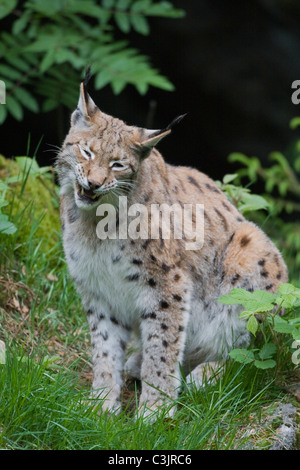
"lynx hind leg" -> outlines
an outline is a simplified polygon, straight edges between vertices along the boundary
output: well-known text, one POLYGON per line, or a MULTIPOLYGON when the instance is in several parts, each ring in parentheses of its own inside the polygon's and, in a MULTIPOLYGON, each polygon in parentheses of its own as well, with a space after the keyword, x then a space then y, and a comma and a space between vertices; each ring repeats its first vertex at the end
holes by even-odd
POLYGON ((186 383, 189 385, 193 385, 199 388, 215 382, 219 378, 222 371, 224 365, 223 361, 213 361, 209 362, 206 362, 198 365, 190 372, 186 378, 186 383))
POLYGON ((279 285, 280 284, 288 281, 288 274, 286 265, 279 251, 270 239, 254 223, 248 222, 244 222, 232 235, 225 254, 224 265, 224 269, 225 275, 224 284, 227 284, 228 290, 237 287, 241 287, 250 291, 261 289, 276 293, 279 285))
POLYGON ((142 349, 141 340, 139 336, 136 332, 133 332, 130 342, 127 349, 127 359, 124 366, 124 372, 126 377, 140 380, 141 376, 142 353, 142 349))
POLYGON ((128 377, 140 380, 141 374, 142 353, 140 352, 133 352, 128 358, 126 362, 124 367, 124 371, 125 373, 128 377))

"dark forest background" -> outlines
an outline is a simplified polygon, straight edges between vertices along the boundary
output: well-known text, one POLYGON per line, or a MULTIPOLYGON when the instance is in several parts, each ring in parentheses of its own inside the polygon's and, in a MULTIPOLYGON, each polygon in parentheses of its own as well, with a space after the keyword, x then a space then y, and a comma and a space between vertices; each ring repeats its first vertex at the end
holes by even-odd
MULTIPOLYGON (((129 37, 132 45, 151 57, 153 65, 171 80, 177 89, 173 93, 153 88, 143 97, 130 85, 119 95, 115 97, 109 85, 96 93, 91 80, 90 92, 96 102, 103 111, 125 120, 129 124, 158 128, 165 127, 175 116, 188 112, 187 116, 168 139, 160 143, 160 149, 167 161, 174 164, 192 165, 214 178, 220 178, 226 172, 233 172, 233 165, 227 162, 228 154, 235 151, 258 157, 265 163, 270 152, 276 150, 286 152, 295 136, 295 131, 289 130, 290 119, 300 114, 300 107, 291 102, 292 82, 300 78, 300 4, 295 0, 245 0, 241 3, 234 0, 189 0, 185 2, 174 0, 172 4, 187 11, 183 19, 151 18, 151 35, 143 37, 132 32, 129 37)), ((52 164, 54 156, 49 149, 49 144, 60 145, 69 126, 70 111, 64 108, 39 115, 27 111, 22 123, 9 116, 0 129, 1 153, 8 157, 26 154, 28 137, 30 133, 32 151, 42 138, 37 154, 38 162, 42 165, 52 164)))

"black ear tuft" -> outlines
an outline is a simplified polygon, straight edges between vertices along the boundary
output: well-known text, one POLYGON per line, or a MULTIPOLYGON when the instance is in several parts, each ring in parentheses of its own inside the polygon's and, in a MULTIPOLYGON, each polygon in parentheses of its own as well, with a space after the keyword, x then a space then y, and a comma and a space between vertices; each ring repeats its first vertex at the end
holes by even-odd
POLYGON ((189 113, 185 113, 185 114, 179 116, 172 120, 172 122, 165 128, 155 131, 151 134, 151 137, 154 137, 164 133, 172 130, 172 129, 175 125, 179 124, 179 122, 189 113))
POLYGON ((87 87, 88 83, 91 78, 91 65, 87 65, 89 66, 87 67, 84 79, 84 86, 87 87))
POLYGON ((181 122, 188 113, 186 113, 184 114, 179 116, 174 119, 163 131, 171 130, 175 125, 179 124, 179 122, 181 122))
POLYGON ((88 96, 87 87, 88 83, 91 78, 91 66, 89 65, 86 70, 85 76, 83 82, 83 89, 84 97, 86 104, 88 101, 88 96))

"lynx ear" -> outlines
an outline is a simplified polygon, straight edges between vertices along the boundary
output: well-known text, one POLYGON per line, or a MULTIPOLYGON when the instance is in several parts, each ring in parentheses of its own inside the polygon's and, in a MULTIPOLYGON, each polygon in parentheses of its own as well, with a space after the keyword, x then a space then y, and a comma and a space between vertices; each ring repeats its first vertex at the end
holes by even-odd
POLYGON ((186 115, 186 114, 176 117, 166 128, 159 130, 149 130, 145 129, 143 137, 147 137, 140 143, 140 146, 144 159, 147 155, 147 151, 148 149, 148 154, 151 152, 152 148, 156 146, 160 140, 161 140, 166 136, 170 134, 173 127, 181 121, 186 115))
POLYGON ((141 146, 144 147, 152 148, 156 146, 160 140, 161 140, 166 136, 171 133, 171 130, 149 130, 145 131, 150 133, 149 134, 146 139, 141 142, 141 146))
POLYGON ((91 76, 90 71, 90 67, 88 67, 85 76, 84 81, 80 85, 80 92, 78 104, 76 109, 72 115, 71 120, 73 125, 77 123, 79 118, 84 118, 87 122, 92 115, 99 109, 94 102, 90 96, 87 91, 87 85, 89 80, 91 76))

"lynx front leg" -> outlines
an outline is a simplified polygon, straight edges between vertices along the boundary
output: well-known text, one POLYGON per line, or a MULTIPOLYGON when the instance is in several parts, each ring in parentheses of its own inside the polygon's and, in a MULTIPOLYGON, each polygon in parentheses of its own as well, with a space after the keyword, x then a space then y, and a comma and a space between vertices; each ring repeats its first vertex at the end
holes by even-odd
POLYGON ((173 294, 172 299, 160 301, 159 308, 155 311, 143 312, 141 324, 143 349, 143 359, 141 369, 142 391, 140 399, 140 413, 145 416, 149 415, 165 402, 168 397, 172 399, 177 398, 177 391, 180 384, 180 373, 179 364, 182 359, 183 354, 188 316, 188 311, 186 303, 180 294, 173 294))
POLYGON ((102 408, 104 410, 117 411, 120 407, 120 395, 122 383, 122 373, 124 358, 124 353, 129 335, 129 328, 122 326, 116 318, 102 312, 97 311, 94 309, 87 310, 87 316, 90 329, 92 350, 93 373, 94 375, 92 389, 93 387, 92 397, 96 398, 98 397, 105 398, 102 408))

